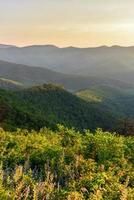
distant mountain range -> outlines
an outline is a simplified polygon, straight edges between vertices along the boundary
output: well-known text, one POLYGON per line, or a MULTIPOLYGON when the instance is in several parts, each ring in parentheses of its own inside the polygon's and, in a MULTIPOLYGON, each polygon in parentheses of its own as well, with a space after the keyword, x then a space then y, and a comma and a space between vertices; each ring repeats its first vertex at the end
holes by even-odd
POLYGON ((25 65, 42 67, 62 73, 79 75, 82 76, 92 76, 115 79, 128 82, 130 83, 134 83, 134 47, 125 47, 115 46, 109 47, 105 46, 94 48, 74 48, 76 47, 61 48, 51 45, 47 45, 41 46, 39 45, 23 47, 21 48, 13 46, 6 46, 6 48, 3 48, 3 44, 0 50, 0 59, 6 61, 25 65))
POLYGON ((16 47, 17 46, 3 44, 0 44, 0 49, 4 49, 12 47, 16 47))

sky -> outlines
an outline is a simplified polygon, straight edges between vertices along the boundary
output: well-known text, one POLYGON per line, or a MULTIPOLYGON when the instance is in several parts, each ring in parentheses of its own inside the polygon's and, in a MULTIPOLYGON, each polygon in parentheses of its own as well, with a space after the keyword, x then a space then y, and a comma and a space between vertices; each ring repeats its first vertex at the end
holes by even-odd
POLYGON ((0 0, 0 44, 14 44, 20 46, 30 45, 35 44, 53 44, 61 47, 68 46, 88 47, 106 45, 110 46, 114 45, 129 46, 134 45, 134 0, 0 0))

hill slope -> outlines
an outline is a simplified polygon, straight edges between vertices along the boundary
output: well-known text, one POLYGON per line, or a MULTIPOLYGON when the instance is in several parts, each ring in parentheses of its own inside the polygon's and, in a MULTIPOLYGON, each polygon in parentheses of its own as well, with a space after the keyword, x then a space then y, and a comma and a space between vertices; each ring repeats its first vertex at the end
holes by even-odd
POLYGON ((116 123, 116 117, 108 111, 106 111, 102 108, 93 103, 89 103, 70 93, 59 87, 50 84, 48 85, 38 86, 14 92, 8 91, 0 90, 0 108, 1 112, 0 113, 1 125, 6 128, 11 129, 15 127, 30 128, 39 129, 45 126, 50 127, 55 127, 56 124, 59 123, 63 124, 68 127, 73 127, 79 130, 88 128, 90 129, 94 129, 97 127, 101 127, 105 129, 111 129, 116 123))
POLYGON ((24 86, 40 85, 41 84, 48 83, 52 83, 61 84, 67 89, 71 91, 76 91, 82 89, 88 88, 90 86, 104 84, 115 86, 123 87, 124 88, 129 87, 129 84, 128 84, 124 82, 105 78, 106 79, 95 77, 91 77, 93 76, 87 77, 83 76, 69 75, 64 74, 49 70, 44 68, 38 67, 31 67, 24 65, 17 64, 1 61, 0 62, 0 76, 3 78, 11 80, 14 80, 20 83, 24 84, 24 86))
POLYGON ((109 86, 105 85, 101 85, 97 86, 91 87, 89 89, 81 90, 77 92, 76 91, 76 95, 89 102, 95 102, 101 106, 105 109, 109 110, 115 113, 120 116, 123 115, 127 117, 131 117, 134 118, 134 88, 132 87, 126 89, 122 88, 109 86))

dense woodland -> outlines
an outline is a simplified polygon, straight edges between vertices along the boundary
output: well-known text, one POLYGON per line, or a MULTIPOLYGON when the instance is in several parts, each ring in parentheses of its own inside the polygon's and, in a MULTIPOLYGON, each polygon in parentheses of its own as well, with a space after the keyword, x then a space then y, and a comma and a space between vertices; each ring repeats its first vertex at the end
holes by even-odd
POLYGON ((45 84, 41 86, 34 86, 30 88, 16 88, 16 83, 14 88, 10 81, 4 85, 4 89, 0 88, 0 126, 6 130, 13 131, 19 128, 31 130, 39 130, 43 127, 47 127, 55 130, 58 123, 62 124, 66 127, 75 129, 81 131, 85 129, 89 129, 93 131, 100 126, 103 130, 114 131, 126 135, 133 135, 134 131, 134 125, 133 121, 134 117, 134 101, 133 88, 125 89, 118 88, 106 86, 105 87, 97 88, 94 87, 91 89, 79 91, 77 93, 73 94, 65 90, 62 86, 50 84, 45 84))
POLYGON ((20 128, 33 129, 38 130, 43 127, 48 127, 54 129, 58 123, 62 124, 65 126, 70 128, 73 127, 78 130, 89 129, 94 130, 98 127, 104 128, 106 130, 110 130, 115 126, 117 119, 115 115, 109 111, 104 109, 100 106, 94 103, 90 103, 68 92, 61 87, 50 84, 45 84, 41 86, 36 86, 28 89, 24 89, 16 91, 0 90, 0 107, 1 111, 0 118, 0 122, 2 127, 7 130, 15 130, 16 128, 20 128))
POLYGON ((19 129, 15 132, 8 132, 1 129, 0 132, 0 138, 1 142, 0 147, 1 154, 0 159, 1 163, 0 176, 0 199, 3 200, 23 199, 28 200, 67 200, 99 200, 103 199, 108 200, 134 200, 134 137, 125 137, 112 134, 108 132, 103 132, 100 128, 94 134, 89 131, 77 132, 73 129, 64 128, 62 125, 58 125, 57 132, 46 128, 42 129, 38 132, 34 131, 21 130, 19 129))

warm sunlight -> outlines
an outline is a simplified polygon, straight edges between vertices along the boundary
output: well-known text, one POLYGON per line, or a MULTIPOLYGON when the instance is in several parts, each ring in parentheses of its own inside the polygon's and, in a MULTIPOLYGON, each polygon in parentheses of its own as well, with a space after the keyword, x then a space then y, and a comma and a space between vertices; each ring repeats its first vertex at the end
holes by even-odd
POLYGON ((125 46, 134 45, 134 40, 133 36, 134 32, 134 23, 133 25, 134 14, 133 10, 134 6, 134 1, 130 0, 119 0, 117 5, 117 1, 105 0, 98 1, 96 0, 68 0, 70 1, 62 0, 37 0, 23 0, 23 2, 16 0, 13 1, 9 0, 4 1, 0 2, 0 19, 1 23, 0 40, 1 43, 6 43, 19 45, 38 44, 54 44, 58 46, 78 46, 83 47, 89 46, 112 45, 116 44, 125 46))

